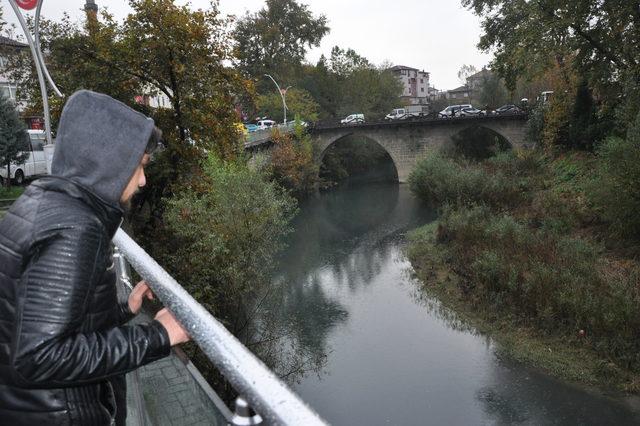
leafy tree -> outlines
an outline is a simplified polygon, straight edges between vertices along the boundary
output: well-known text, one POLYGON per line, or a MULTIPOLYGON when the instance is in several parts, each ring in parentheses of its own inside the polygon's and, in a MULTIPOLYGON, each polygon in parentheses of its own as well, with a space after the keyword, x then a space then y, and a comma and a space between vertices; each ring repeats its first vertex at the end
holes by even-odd
MULTIPOLYGON (((226 30, 229 21, 220 17, 216 1, 209 9, 192 11, 188 6, 178 6, 171 0, 129 0, 133 12, 121 24, 105 11, 99 20, 87 20, 82 27, 75 24, 66 16, 61 22, 41 21, 43 49, 49 52, 47 58, 49 69, 62 91, 68 95, 81 88, 90 89, 108 94, 154 117, 163 130, 167 147, 167 177, 176 182, 180 176, 190 173, 204 149, 216 151, 222 158, 233 158, 240 151, 233 123, 237 120, 233 105, 237 95, 248 89, 233 71, 224 66, 224 61, 231 59, 230 43, 226 30), (169 108, 153 110, 134 101, 138 94, 164 94, 170 101, 169 108)), ((41 104, 35 71, 27 56, 10 66, 22 87, 28 88, 26 93, 30 106, 36 108, 41 104)), ((54 113, 59 112, 65 101, 52 98, 54 113)))
MULTIPOLYGON (((122 57, 122 49, 119 41, 120 27, 105 10, 100 20, 86 21, 80 26, 72 22, 67 14, 58 23, 42 17, 40 23, 41 43, 43 51, 47 52, 45 59, 48 67, 57 85, 64 94, 69 95, 79 89, 88 89, 107 94, 123 102, 140 109, 133 101, 135 96, 142 93, 142 84, 136 77, 114 64, 114 58, 122 57)), ((42 113, 42 100, 36 70, 31 56, 28 52, 10 57, 8 69, 12 79, 21 87, 20 96, 26 102, 27 114, 38 115, 42 113)), ((65 100, 50 96, 52 119, 52 126, 55 130, 65 100)), ((33 26, 31 18, 28 25, 33 26)))
POLYGON ((313 98, 318 103, 319 109, 319 118, 324 119, 338 116, 338 108, 341 101, 340 84, 335 74, 330 71, 328 67, 326 58, 323 55, 315 66, 307 65, 303 67, 303 76, 299 82, 298 86, 308 91, 313 98))
MULTIPOLYGON (((10 171, 10 167, 11 163, 23 163, 28 157, 28 153, 25 152, 25 145, 28 141, 28 137, 25 124, 21 121, 13 104, 8 98, 0 94, 0 165, 6 167, 7 177, 11 176, 10 171)), ((5 186, 10 187, 10 179, 5 179, 5 186)))
POLYGON ((402 86, 398 79, 384 65, 379 68, 370 67, 358 69, 353 72, 340 83, 342 97, 338 111, 339 115, 347 115, 353 113, 363 113, 366 117, 377 118, 381 117, 392 109, 397 106, 398 99, 402 91, 402 86))
POLYGON ((493 108, 496 108, 508 102, 510 98, 502 80, 498 75, 492 73, 483 77, 479 98, 480 104, 484 106, 487 105, 493 108))
MULTIPOLYGON (((46 59, 53 77, 66 96, 82 88, 105 93, 153 117, 164 134, 165 149, 149 168, 150 182, 141 193, 134 218, 139 235, 154 241, 153 234, 162 219, 163 209, 161 200, 199 176, 199 161, 206 152, 215 152, 223 159, 232 159, 240 153, 241 147, 234 123, 238 121, 234 104, 252 90, 250 85, 224 63, 231 58, 231 44, 227 30, 228 20, 220 17, 216 1, 212 2, 209 9, 192 11, 188 6, 177 6, 173 0, 129 0, 132 12, 123 22, 117 22, 106 12, 102 12, 99 20, 89 20, 81 25, 71 22, 67 16, 60 23, 42 19, 42 49, 48 52, 46 59), (152 109, 135 101, 137 95, 162 94, 170 100, 168 108, 152 109)), ((18 80, 31 110, 39 112, 41 103, 35 68, 26 54, 11 64, 11 72, 18 80)), ((51 97, 54 124, 65 100, 51 97)))
POLYGON ((329 64, 329 70, 339 78, 345 78, 359 70, 373 68, 372 64, 365 58, 356 53, 353 49, 344 50, 335 45, 332 49, 329 64))
POLYGON ((271 155, 270 171, 271 177, 283 187, 290 191, 295 197, 303 197, 316 190, 319 182, 319 169, 314 160, 313 146, 309 136, 301 125, 297 125, 295 131, 295 135, 287 134, 285 135, 276 133, 274 140, 275 146, 271 155))
MULTIPOLYGON (((318 118, 318 105, 309 93, 305 89, 292 88, 286 92, 287 117, 291 120, 296 117, 306 121, 316 121, 318 118)), ((256 105, 259 116, 266 116, 276 121, 284 121, 282 99, 280 93, 274 92, 264 95, 259 95, 256 100, 256 105)))
POLYGON ((568 139, 571 146, 576 148, 587 149, 592 149, 595 143, 600 139, 599 128, 596 116, 596 106, 590 90, 586 81, 582 80, 578 85, 574 105, 568 131, 568 139))
MULTIPOLYGON (((492 67, 505 77, 508 89, 513 90, 519 77, 538 74, 555 65, 566 68, 569 60, 571 66, 583 76, 604 101, 617 105, 625 82, 637 80, 640 74, 640 3, 636 0, 612 0, 604 2, 597 0, 536 0, 462 0, 462 4, 483 17, 482 27, 484 32, 479 43, 480 48, 496 52, 492 67)), ((626 102, 639 103, 631 96, 626 102)))
MULTIPOLYGON (((266 6, 258 12, 252 14, 248 13, 238 21, 233 33, 233 37, 235 41, 235 55, 238 59, 239 68, 248 75, 255 78, 262 78, 263 74, 270 74, 277 79, 290 79, 300 67, 305 58, 307 49, 319 45, 321 40, 329 31, 326 17, 322 15, 315 17, 306 5, 301 4, 294 0, 266 0, 266 6)), ((263 87, 267 84, 265 80, 263 87)))
POLYGON ((468 77, 478 72, 476 67, 472 65, 467 65, 465 64, 460 68, 457 74, 458 78, 462 85, 466 85, 468 77))
POLYGON ((573 147, 569 138, 569 128, 575 103, 578 76, 570 69, 560 65, 555 68, 555 73, 550 74, 550 79, 554 93, 548 108, 545 108, 543 136, 542 142, 544 147, 548 150, 553 150, 556 148, 562 148, 573 147))
POLYGON ((124 51, 119 65, 133 74, 148 87, 167 96, 171 104, 170 113, 162 117, 166 124, 165 133, 176 136, 178 146, 169 145, 171 161, 174 168, 178 170, 178 163, 183 160, 183 153, 192 146, 215 151, 223 158, 233 158, 238 152, 237 136, 232 124, 237 121, 234 107, 234 93, 244 90, 241 80, 224 65, 224 61, 231 59, 226 29, 229 22, 221 17, 215 1, 208 10, 191 11, 188 6, 178 6, 171 0, 129 0, 133 11, 124 22, 121 35, 124 51))

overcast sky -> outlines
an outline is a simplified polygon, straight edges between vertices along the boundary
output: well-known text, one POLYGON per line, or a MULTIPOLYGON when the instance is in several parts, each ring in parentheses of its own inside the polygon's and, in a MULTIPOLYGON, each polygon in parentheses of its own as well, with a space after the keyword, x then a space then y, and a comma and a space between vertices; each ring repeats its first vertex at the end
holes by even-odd
MULTIPOLYGON (((479 51, 476 47, 480 33, 479 19, 469 11, 461 7, 459 0, 405 0, 400 2, 381 0, 300 0, 308 6, 315 15, 324 14, 328 18, 331 31, 324 39, 320 47, 309 52, 308 60, 315 63, 322 53, 328 56, 334 45, 353 49, 376 64, 389 61, 396 65, 405 65, 431 72, 431 84, 440 89, 451 89, 460 85, 456 73, 463 64, 471 64, 479 68, 489 63, 490 56, 479 51)), ((78 20, 82 18, 83 0, 45 0, 42 14, 51 19, 59 19, 65 11, 78 20)), ((241 16, 247 11, 253 12, 263 7, 265 0, 221 0, 220 8, 223 13, 241 16)), ((118 18, 125 17, 129 10, 126 0, 95 0, 99 7, 107 7, 118 18)), ((16 23, 7 0, 0 0, 5 12, 5 19, 16 23)), ((193 8, 207 8, 209 0, 192 0, 193 8)))

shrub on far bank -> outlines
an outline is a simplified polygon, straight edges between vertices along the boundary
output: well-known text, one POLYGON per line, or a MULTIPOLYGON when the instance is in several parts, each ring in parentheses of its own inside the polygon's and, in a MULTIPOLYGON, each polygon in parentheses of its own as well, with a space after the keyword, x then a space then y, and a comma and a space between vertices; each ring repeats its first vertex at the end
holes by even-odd
POLYGON ((413 192, 426 202, 435 206, 445 203, 457 205, 463 205, 478 202, 483 202, 495 207, 517 204, 524 200, 527 195, 525 189, 531 184, 531 179, 523 173, 529 167, 538 167, 538 165, 528 157, 512 152, 504 152, 482 163, 478 163, 464 159, 448 157, 437 151, 432 151, 424 159, 420 161, 410 175, 409 180, 410 187, 413 192))
POLYGON ((640 268, 618 263, 603 257, 600 247, 584 240, 543 228, 536 229, 508 214, 497 214, 485 204, 455 208, 445 208, 437 226, 414 233, 410 252, 415 256, 431 256, 435 251, 460 278, 459 287, 465 298, 498 315, 509 315, 522 324, 543 329, 552 334, 566 336, 572 340, 579 338, 579 330, 585 330, 584 341, 602 354, 610 357, 630 368, 640 368, 640 341, 637 337, 637 331, 640 327, 640 268))
POLYGON ((591 192, 591 198, 601 213, 602 217, 611 224, 613 230, 619 235, 640 237, 640 114, 629 130, 626 139, 612 137, 606 140, 598 150, 598 176, 595 184, 591 192))

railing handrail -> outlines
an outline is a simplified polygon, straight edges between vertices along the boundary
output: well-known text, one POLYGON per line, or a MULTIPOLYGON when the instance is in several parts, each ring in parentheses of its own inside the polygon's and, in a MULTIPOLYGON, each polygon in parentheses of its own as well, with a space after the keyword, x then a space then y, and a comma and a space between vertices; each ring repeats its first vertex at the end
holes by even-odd
POLYGON ((194 341, 237 391, 246 398, 253 408, 270 424, 279 425, 323 425, 327 424, 263 363, 202 306, 142 248, 120 228, 112 240, 132 266, 148 283, 156 295, 186 329, 194 341))

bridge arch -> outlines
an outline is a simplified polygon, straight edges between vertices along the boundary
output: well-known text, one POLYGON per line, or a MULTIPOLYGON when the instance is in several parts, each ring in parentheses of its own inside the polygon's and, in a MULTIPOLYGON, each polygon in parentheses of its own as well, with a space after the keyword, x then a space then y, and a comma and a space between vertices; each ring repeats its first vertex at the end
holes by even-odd
POLYGON ((482 124, 472 124, 462 127, 455 132, 451 134, 451 148, 464 156, 474 158, 479 160, 488 158, 498 152, 510 150, 514 149, 514 143, 498 129, 482 124))
MULTIPOLYGON (((317 164, 321 166, 321 176, 323 172, 322 166, 326 164, 327 155, 334 149, 341 149, 341 144, 345 144, 343 149, 357 152, 359 145, 363 146, 365 154, 372 154, 367 158, 375 163, 375 161, 388 164, 387 170, 377 170, 381 175, 386 173, 388 177, 395 181, 399 181, 399 169, 397 160, 394 156, 393 149, 390 149, 384 141, 362 132, 345 132, 320 141, 316 158, 317 164)), ((372 169, 370 174, 375 174, 372 169)))

